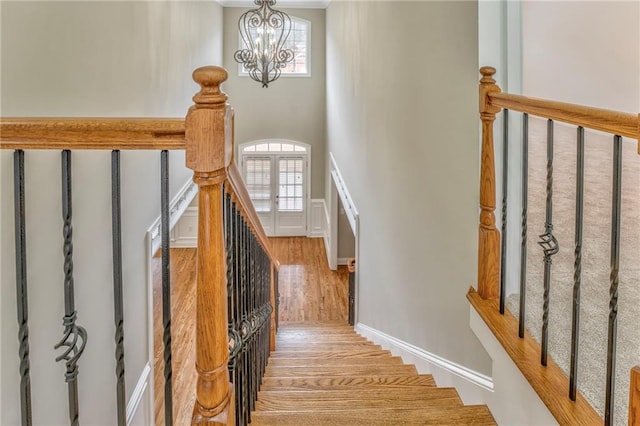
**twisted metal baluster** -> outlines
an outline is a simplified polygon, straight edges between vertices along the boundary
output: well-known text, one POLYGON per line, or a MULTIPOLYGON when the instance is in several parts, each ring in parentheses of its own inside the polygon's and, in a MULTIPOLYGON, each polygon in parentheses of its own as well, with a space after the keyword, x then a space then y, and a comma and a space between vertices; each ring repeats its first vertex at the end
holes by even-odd
POLYGON ((164 373, 165 383, 164 392, 165 426, 171 426, 173 423, 172 390, 172 347, 171 324, 170 260, 169 243, 170 222, 169 203, 169 155, 167 150, 161 150, 161 157, 161 257, 163 316, 164 373))
POLYGON ((528 197, 528 114, 524 112, 523 117, 522 152, 522 202, 521 225, 521 234, 520 285, 519 308, 519 337, 524 339, 525 331, 526 295, 527 259, 527 235, 528 227, 527 223, 528 197))
POLYGON ((547 126, 547 164, 546 207, 545 233, 539 236, 540 240, 538 244, 542 247, 544 255, 544 280, 543 313, 541 361, 542 366, 547 366, 548 342, 549 302, 552 256, 558 253, 559 247, 557 240, 553 234, 552 211, 553 179, 553 121, 548 119, 547 126))
POLYGON ((612 425, 614 420, 615 365, 616 352, 618 296, 620 240, 622 169, 622 137, 617 135, 614 138, 612 207, 611 244, 610 300, 609 305, 608 335, 607 354, 607 368, 605 406, 605 426, 612 425))
POLYGON ((502 203, 501 226, 501 261, 500 284, 500 288, 499 309, 501 314, 504 314, 505 310, 506 284, 506 279, 507 225, 507 206, 508 184, 508 143, 509 121, 509 110, 505 109, 503 116, 503 126, 502 181, 502 203))
POLYGON ((14 194, 15 228, 16 277, 17 314, 20 364, 20 392, 21 414, 21 425, 26 426, 32 425, 31 390, 30 375, 28 309, 28 299, 26 249, 25 191, 24 162, 24 151, 17 149, 14 153, 14 194))
POLYGON ((577 155, 576 178, 576 200, 575 233, 574 268, 574 280, 573 293, 572 316, 571 357, 570 374, 569 396, 571 400, 575 401, 577 392, 578 357, 579 345, 579 330, 581 275, 582 257, 583 210, 584 180, 584 127, 578 127, 577 134, 577 155))
POLYGON ((112 238, 113 260, 114 308, 115 338, 116 348, 115 352, 116 366, 116 374, 117 382, 116 386, 117 408, 117 418, 118 426, 126 426, 126 399, 124 358, 123 295, 122 264, 121 217, 120 150, 114 150, 111 157, 112 199, 112 238))
POLYGON ((55 345, 53 349, 66 348, 63 353, 56 358, 56 362, 65 361, 66 368, 65 379, 68 385, 68 397, 70 424, 74 426, 79 425, 79 412, 77 383, 78 369, 78 361, 85 348, 87 340, 87 334, 84 328, 76 324, 77 314, 75 307, 75 294, 73 274, 72 212, 71 169, 71 154, 70 150, 63 150, 62 155, 62 196, 63 230, 64 276, 65 274, 64 285, 65 313, 63 320, 64 331, 61 340, 55 345))

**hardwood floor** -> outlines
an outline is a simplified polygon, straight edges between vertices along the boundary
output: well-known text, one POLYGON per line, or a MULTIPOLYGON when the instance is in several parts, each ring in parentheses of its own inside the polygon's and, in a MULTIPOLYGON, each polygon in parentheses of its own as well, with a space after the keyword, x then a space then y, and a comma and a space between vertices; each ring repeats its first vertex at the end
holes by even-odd
MULTIPOLYGON (((270 242, 281 264, 279 276, 280 304, 280 321, 335 321, 346 324, 347 320, 348 274, 346 267, 342 266, 336 271, 329 270, 322 239, 297 238, 271 238, 270 242)), ((171 270, 173 401, 175 425, 189 425, 195 398, 194 392, 197 376, 195 370, 195 306, 196 284, 195 277, 196 249, 170 249, 171 270)), ((161 259, 159 254, 153 258, 153 284, 154 325, 155 417, 157 426, 164 425, 164 369, 162 335, 161 259)))
MULTIPOLYGON (((195 312, 196 278, 195 270, 196 258, 196 249, 171 249, 170 254, 171 283, 172 339, 172 365, 173 416, 175 425, 186 425, 190 424, 195 398, 194 391, 197 377, 195 369, 195 312)), ((154 366, 155 378, 154 389, 156 426, 164 426, 164 377, 162 307, 161 262, 160 253, 153 258, 153 273, 154 337, 154 366)))
POLYGON ((337 271, 329 270, 323 239, 319 238, 297 238, 270 238, 270 243, 281 264, 279 275, 280 313, 279 317, 280 321, 342 321, 346 323, 348 319, 348 271, 346 266, 340 266, 337 271))

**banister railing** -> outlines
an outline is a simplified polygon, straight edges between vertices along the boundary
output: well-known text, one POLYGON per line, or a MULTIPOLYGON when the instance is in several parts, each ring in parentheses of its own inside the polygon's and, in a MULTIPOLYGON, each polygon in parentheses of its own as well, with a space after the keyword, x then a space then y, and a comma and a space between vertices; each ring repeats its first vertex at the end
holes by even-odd
POLYGON ((199 186, 196 318, 196 366, 198 377, 192 424, 246 425, 249 421, 270 349, 274 349, 277 305, 277 272, 279 267, 233 158, 233 112, 219 86, 227 77, 226 71, 218 67, 203 67, 194 71, 193 78, 201 87, 185 119, 55 118, 0 118, 0 149, 14 149, 16 256, 16 287, 18 302, 21 419, 23 425, 32 425, 32 405, 30 387, 27 277, 25 224, 25 150, 62 150, 65 273, 64 294, 66 299, 63 337, 56 348, 63 348, 59 360, 65 361, 67 368, 66 378, 69 388, 69 423, 79 424, 77 369, 88 335, 77 322, 78 312, 74 303, 71 197, 71 157, 74 150, 112 150, 112 201, 114 306, 118 425, 126 424, 126 396, 124 378, 124 341, 123 292, 120 195, 120 150, 160 150, 162 268, 165 424, 173 425, 170 280, 169 263, 169 150, 186 150, 186 166, 194 171, 193 180, 199 186))
MULTIPOLYGON (((581 283, 584 186, 584 128, 612 134, 614 151, 611 244, 611 260, 607 361, 604 424, 613 424, 620 246, 622 152, 623 137, 636 139, 640 155, 640 115, 626 113, 503 93, 493 78, 496 71, 490 67, 482 67, 481 73, 479 101, 482 130, 479 243, 477 292, 473 288, 469 291, 468 298, 537 392, 560 424, 597 424, 603 421, 577 390, 580 295, 581 283), (569 379, 548 355, 549 311, 552 258, 560 249, 553 231, 553 194, 554 120, 577 126, 576 206, 571 347, 569 379), (547 118, 546 220, 539 244, 544 252, 544 266, 541 347, 525 330, 526 265, 528 173, 528 115, 547 118), (522 184, 521 239, 520 252, 507 250, 506 237, 497 229, 495 216, 496 194, 493 124, 497 114, 502 112, 504 128, 502 173, 502 233, 507 229, 507 188, 508 148, 513 142, 509 140, 509 111, 523 112, 522 155, 522 184), (515 319, 505 307, 506 287, 505 265, 509 254, 517 254, 520 259, 520 279, 519 320, 515 319), (535 365, 533 357, 539 357, 539 367, 535 365)), ((632 370, 629 410, 629 425, 636 425, 640 415, 640 396, 637 390, 637 367, 632 370)))

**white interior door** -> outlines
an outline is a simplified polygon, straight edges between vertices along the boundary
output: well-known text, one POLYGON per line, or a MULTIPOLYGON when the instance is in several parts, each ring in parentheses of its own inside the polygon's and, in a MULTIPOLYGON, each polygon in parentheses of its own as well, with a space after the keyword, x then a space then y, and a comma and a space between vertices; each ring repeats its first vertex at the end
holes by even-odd
POLYGON ((289 156, 276 156, 277 178, 277 190, 275 198, 275 235, 280 236, 293 236, 306 235, 306 159, 303 157, 289 156))
POLYGON ((307 158, 303 156, 281 155, 258 155, 254 156, 244 156, 243 163, 245 184, 265 231, 268 236, 297 236, 306 235, 307 215, 307 158))

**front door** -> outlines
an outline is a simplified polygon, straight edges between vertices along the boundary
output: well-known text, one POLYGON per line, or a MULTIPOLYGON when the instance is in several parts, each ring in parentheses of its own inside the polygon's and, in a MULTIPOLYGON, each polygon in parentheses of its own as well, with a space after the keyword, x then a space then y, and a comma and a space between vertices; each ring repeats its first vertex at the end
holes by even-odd
POLYGON ((297 236, 306 235, 306 172, 307 162, 305 157, 292 155, 253 155, 243 157, 243 168, 245 183, 266 234, 270 236, 297 236))

